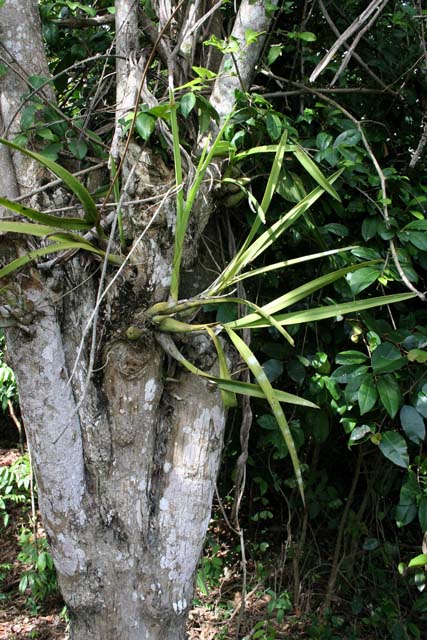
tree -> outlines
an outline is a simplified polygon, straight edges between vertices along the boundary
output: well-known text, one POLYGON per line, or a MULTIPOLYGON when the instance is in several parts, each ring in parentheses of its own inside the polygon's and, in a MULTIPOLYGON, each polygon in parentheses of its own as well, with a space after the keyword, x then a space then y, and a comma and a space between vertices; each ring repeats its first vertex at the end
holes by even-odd
MULTIPOLYGON (((101 268, 84 251, 76 252, 75 238, 50 231, 47 244, 30 245, 33 258, 52 248, 49 242, 70 243, 70 251, 6 278, 2 293, 2 309, 8 329, 8 351, 19 382, 21 403, 39 487, 40 504, 65 601, 70 611, 72 638, 182 638, 193 589, 194 575, 205 535, 220 457, 226 412, 221 394, 206 380, 174 366, 174 358, 181 361, 166 333, 189 317, 169 318, 167 310, 192 312, 188 305, 178 309, 178 298, 186 300, 207 288, 209 271, 198 260, 203 235, 215 233, 208 223, 215 208, 213 186, 222 169, 220 161, 200 174, 200 182, 192 182, 197 171, 191 154, 208 154, 203 137, 214 136, 250 85, 278 2, 242 0, 236 15, 229 3, 205 3, 139 2, 116 0, 114 42, 103 42, 106 65, 95 67, 103 82, 115 49, 116 91, 114 123, 105 115, 103 125, 113 133, 112 142, 88 131, 85 124, 91 117, 91 106, 70 110, 65 128, 73 164, 87 156, 88 145, 111 148, 111 179, 99 214, 78 186, 72 188, 90 219, 78 223, 88 234, 86 248, 123 265, 111 270, 105 258, 101 268), (200 137, 188 118, 188 141, 180 145, 176 122, 176 87, 181 87, 180 112, 187 117, 196 103, 200 110, 200 137), (190 213, 181 196, 189 184, 196 184, 189 228, 178 224, 190 213), (220 40, 228 18, 234 23, 228 43, 220 40), (209 55, 199 41, 206 28, 212 46, 209 55), (111 191, 119 205, 108 215, 111 191), (157 104, 163 85, 168 99, 157 104), (158 116, 167 114, 170 128, 158 116)), ((50 81, 36 1, 6 2, 0 10, 4 56, 0 124, 10 138, 22 135, 24 113, 39 136, 26 141, 31 149, 50 137, 64 117, 50 81), (19 123, 15 115, 28 103, 19 123)), ((23 199, 31 208, 20 212, 30 218, 41 209, 60 209, 66 231, 76 224, 66 213, 75 203, 68 191, 56 185, 46 188, 48 161, 57 150, 44 146, 45 161, 20 153, 16 147, 0 145, 0 192, 11 200, 23 199)), ((103 28, 110 35, 111 14, 71 2, 57 3, 79 14, 50 21, 44 31, 47 43, 59 29, 103 28)), ((180 344, 206 372, 224 378, 225 357, 218 364, 209 337, 195 333, 180 344)), ((299 148, 293 148, 297 158, 324 190, 335 196, 333 187, 299 148)), ((3 235, 2 252, 7 262, 18 254, 24 261, 29 248, 18 235, 12 244, 3 235)), ((276 157, 285 150, 286 136, 275 135, 276 115, 271 111, 267 125, 276 141, 276 157)), ((268 205, 251 200, 261 219, 268 205)), ((311 39, 303 29, 292 36, 298 40, 311 39)), ((269 314, 265 309, 256 311, 256 324, 269 314)), ((104 86, 102 81, 92 99, 99 102, 104 86)), ((361 265, 349 265, 338 274, 350 273, 361 265)), ((58 75, 69 62, 56 61, 58 75)), ((314 290, 335 279, 320 279, 314 290)), ((272 409, 281 412, 273 396, 272 409)))

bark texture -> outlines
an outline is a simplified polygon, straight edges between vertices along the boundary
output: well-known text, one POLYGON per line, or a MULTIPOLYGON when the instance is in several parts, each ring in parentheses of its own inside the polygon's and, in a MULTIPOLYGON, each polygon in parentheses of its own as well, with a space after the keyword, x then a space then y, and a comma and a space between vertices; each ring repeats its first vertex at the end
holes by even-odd
MULTIPOLYGON (((95 372, 89 371, 90 348, 84 347, 73 376, 76 354, 97 299, 97 272, 92 260, 81 254, 48 273, 31 268, 2 282, 2 295, 18 320, 8 332, 8 353, 18 381, 22 410, 39 489, 40 506, 59 578, 60 587, 71 616, 72 640, 179 640, 185 637, 186 616, 192 600, 194 579, 210 515, 213 492, 220 461, 225 415, 219 392, 212 392, 204 381, 170 365, 148 327, 136 344, 126 339, 126 329, 135 317, 144 319, 144 308, 167 297, 172 249, 174 208, 168 200, 148 230, 153 211, 134 204, 125 211, 125 232, 131 240, 145 233, 133 252, 129 265, 115 281, 102 305, 95 356, 95 372)), ((27 88, 24 78, 30 75, 49 75, 41 38, 36 0, 8 0, 0 10, 1 38, 11 66, 7 75, 1 80, 0 126, 9 125, 27 88)), ((122 175, 130 196, 140 199, 167 190, 172 174, 152 149, 143 151, 131 142, 122 175)), ((129 95, 136 95, 130 55, 138 49, 136 2, 116 1, 117 51, 128 59, 119 61, 117 94, 119 109, 133 108, 129 95)), ((40 185, 44 176, 39 166, 0 146, 0 194, 15 198, 40 185)), ((199 337, 187 339, 183 346, 203 369, 217 370, 209 342, 199 337)), ((161 26, 170 16, 170 4, 163 1, 158 3, 161 26)), ((203 289, 201 270, 194 266, 190 281, 203 289)), ((244 79, 248 83, 255 63, 252 56, 247 64, 244 79)), ((10 243, 2 240, 2 257, 10 261, 10 243)), ((249 4, 245 9, 260 11, 264 3, 249 4)), ((33 207, 41 205, 38 195, 29 200, 33 207)), ((19 118, 12 121, 9 134, 18 128, 19 118)), ((116 132, 116 148, 120 154, 120 132, 116 132)), ((230 91, 218 83, 216 94, 230 91)), ((205 203, 203 209, 203 228, 208 220, 205 203)), ((255 25, 240 21, 240 30, 255 25)))

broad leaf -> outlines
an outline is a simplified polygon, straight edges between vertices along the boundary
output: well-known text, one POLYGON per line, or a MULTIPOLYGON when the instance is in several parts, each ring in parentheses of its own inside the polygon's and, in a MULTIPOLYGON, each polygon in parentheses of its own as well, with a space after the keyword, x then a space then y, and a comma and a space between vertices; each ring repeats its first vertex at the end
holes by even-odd
POLYGON ((421 554, 411 559, 408 564, 408 568, 418 567, 420 566, 427 565, 427 554, 421 554))
POLYGON ((398 433, 391 431, 383 432, 379 446, 379 447, 384 456, 394 463, 396 465, 405 468, 407 468, 409 464, 409 457, 406 443, 403 437, 398 433))
POLYGON ((353 294, 356 295, 368 287, 374 282, 376 281, 381 274, 381 271, 373 267, 365 267, 353 273, 350 273, 346 278, 349 284, 353 294))
POLYGON ((422 349, 414 348, 416 349, 412 349, 407 353, 407 357, 410 362, 417 362, 423 364, 427 362, 427 351, 422 349))
POLYGON ((280 137, 282 130, 282 122, 280 117, 276 114, 272 113, 268 113, 266 119, 266 125, 267 131, 272 141, 276 141, 280 137))
POLYGON ((404 405, 400 411, 400 419, 402 427, 407 437, 413 442, 418 445, 424 441, 426 433, 425 424, 423 418, 415 408, 409 405, 404 405))
POLYGON ((425 384, 416 396, 415 405, 416 410, 425 418, 427 418, 427 384, 425 384))
POLYGON ((186 94, 181 98, 180 103, 180 108, 181 112, 184 117, 187 117, 194 107, 196 103, 196 97, 194 93, 191 92, 186 94))
POLYGON ((83 160, 88 152, 88 145, 84 139, 72 139, 68 144, 69 149, 74 156, 79 160, 83 160))
POLYGON ((146 141, 149 139, 155 128, 156 119, 146 112, 140 112, 135 121, 135 128, 137 132, 142 139, 146 141))
POLYGON ((407 360, 401 356, 399 349, 392 344, 385 341, 376 348, 372 355, 372 367, 375 374, 388 373, 398 370, 407 364, 407 360))
POLYGON ((395 417, 401 405, 402 399, 399 385, 393 375, 383 375, 378 378, 377 383, 377 388, 382 404, 391 418, 395 417))
POLYGON ((349 447, 356 444, 361 440, 365 438, 367 435, 372 433, 371 428, 366 424, 355 428, 351 431, 349 439, 349 444, 348 442, 349 447))
POLYGON ((337 364, 346 365, 361 364, 367 360, 368 356, 360 351, 352 350, 348 350, 350 351, 346 351, 338 353, 335 360, 337 364))
POLYGON ((398 526, 401 527, 411 523, 415 518, 417 514, 416 497, 412 486, 412 482, 406 482, 402 487, 400 493, 400 498, 399 503, 396 509, 395 518, 398 526))
POLYGON ((262 366, 267 377, 270 382, 274 382, 276 380, 282 375, 284 367, 283 363, 279 360, 275 359, 270 359, 264 362, 262 366))
POLYGON ((363 377, 362 382, 359 388, 358 393, 358 402, 361 416, 363 415, 371 410, 375 406, 378 396, 375 379, 373 378, 372 374, 368 374, 363 377))
POLYGON ((330 377, 334 381, 340 383, 347 383, 351 381, 356 377, 364 375, 368 372, 368 365, 344 365, 339 367, 334 371, 330 377))

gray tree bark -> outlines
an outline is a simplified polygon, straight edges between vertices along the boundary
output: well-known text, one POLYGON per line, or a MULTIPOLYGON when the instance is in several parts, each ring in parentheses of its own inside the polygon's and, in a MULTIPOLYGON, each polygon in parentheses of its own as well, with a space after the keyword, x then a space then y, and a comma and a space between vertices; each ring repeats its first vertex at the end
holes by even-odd
MULTIPOLYGON (((53 555, 62 594, 70 612, 72 640, 179 640, 185 637, 186 616, 193 597, 194 579, 210 515, 214 486, 219 466, 226 415, 218 392, 211 391, 204 381, 179 369, 173 371, 149 328, 136 344, 126 339, 126 327, 151 304, 167 298, 172 250, 173 205, 168 201, 148 230, 151 212, 139 205, 126 210, 126 234, 133 239, 147 231, 134 251, 129 265, 111 287, 101 309, 94 372, 90 371, 90 349, 84 347, 75 373, 70 380, 81 339, 97 299, 98 274, 90 259, 81 254, 50 272, 40 271, 34 266, 2 281, 1 302, 25 317, 25 326, 19 323, 7 333, 8 354, 18 380, 21 407, 39 489, 40 508, 53 555)), ((0 83, 0 127, 9 127, 9 136, 19 130, 19 117, 10 123, 27 89, 25 76, 48 75, 36 0, 8 0, 0 10, 1 40, 10 69, 0 83)), ((134 171, 127 188, 137 198, 165 190, 172 175, 151 149, 145 154, 132 142, 124 169, 124 180, 134 171)), ((126 0, 116 1, 117 48, 128 60, 118 62, 117 109, 129 108, 131 56, 138 44, 135 4, 126 0)), ((0 193, 10 197, 21 196, 40 185, 45 176, 38 165, 0 145, 0 193)), ((188 340, 184 346, 208 370, 216 367, 209 345, 199 338, 188 340)), ((246 48, 250 56, 238 58, 248 84, 262 44, 262 40, 246 48)), ((260 17, 267 28, 263 1, 252 4, 245 0, 239 13, 249 11, 256 23, 244 24, 258 30, 260 17)), ((234 87, 217 82, 214 103, 222 114, 220 90, 229 106, 234 100, 234 87)), ((2 258, 11 260, 10 237, 0 239, 2 258)), ((32 207, 46 206, 45 193, 28 198, 32 207)), ((203 280, 201 270, 194 266, 190 276, 194 286, 203 280)), ((162 25, 170 14, 170 3, 160 2, 162 25)), ((13 244, 15 253, 26 249, 22 239, 13 244)))

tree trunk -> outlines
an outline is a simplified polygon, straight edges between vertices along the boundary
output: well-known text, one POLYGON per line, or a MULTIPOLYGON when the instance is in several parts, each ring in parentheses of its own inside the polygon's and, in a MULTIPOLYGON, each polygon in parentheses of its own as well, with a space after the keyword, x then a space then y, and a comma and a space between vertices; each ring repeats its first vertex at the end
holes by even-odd
MULTIPOLYGON (((109 291, 101 306, 93 352, 85 345, 75 369, 75 358, 97 301, 99 274, 90 258, 79 254, 48 272, 32 267, 2 282, 2 301, 23 320, 7 332, 8 354, 18 380, 21 406, 39 489, 40 507, 58 575, 60 587, 71 616, 71 639, 179 640, 185 637, 186 616, 192 601, 194 579, 210 515, 213 492, 219 465, 226 417, 219 392, 210 389, 205 381, 174 367, 164 355, 149 325, 136 343, 126 339, 126 330, 136 317, 144 322, 143 309, 167 297, 172 250, 171 203, 167 202, 147 231, 152 212, 138 205, 126 211, 125 232, 133 239, 145 231, 128 265, 113 283, 114 272, 108 273, 109 291)), ((10 69, 1 82, 0 124, 8 125, 27 88, 23 76, 48 74, 41 38, 36 0, 7 1, 0 10, 3 44, 9 53, 10 69)), ((142 197, 164 190, 172 175, 152 151, 144 152, 132 141, 122 177, 131 196, 142 197)), ((0 194, 15 197, 39 186, 45 177, 37 164, 0 145, 0 194)), ((135 25, 134 2, 116 1, 116 21, 124 39, 117 34, 120 54, 128 54, 137 47, 138 34, 135 25), (131 27, 122 28, 127 19, 131 27)), ((184 341, 183 347, 197 358, 202 369, 216 371, 216 362, 209 345, 198 336, 184 341)), ((118 108, 126 109, 141 74, 136 72, 132 85, 118 81, 118 108)), ((128 81, 135 67, 129 61, 119 61, 120 76, 128 81)), ((47 195, 35 195, 28 200, 34 208, 46 207, 47 195)), ((208 219, 205 205, 196 208, 204 211, 203 221, 194 221, 199 236, 208 219)), ((249 72, 242 74, 248 83, 262 43, 258 41, 249 72)), ((193 287, 202 282, 202 270, 195 268, 190 277, 193 287)), ((265 17, 264 2, 249 5, 251 12, 265 17)), ((10 242, 1 238, 2 256, 10 257, 10 242)), ((170 15, 170 3, 162 1, 162 22, 170 15)), ((226 104, 237 85, 228 82, 226 104)), ((19 130, 19 116, 12 124, 8 135, 19 130)), ((121 150, 120 133, 116 129, 116 149, 121 150)), ((22 240, 14 245, 18 253, 25 249, 22 240)), ((221 113, 217 87, 214 99, 221 113)))

